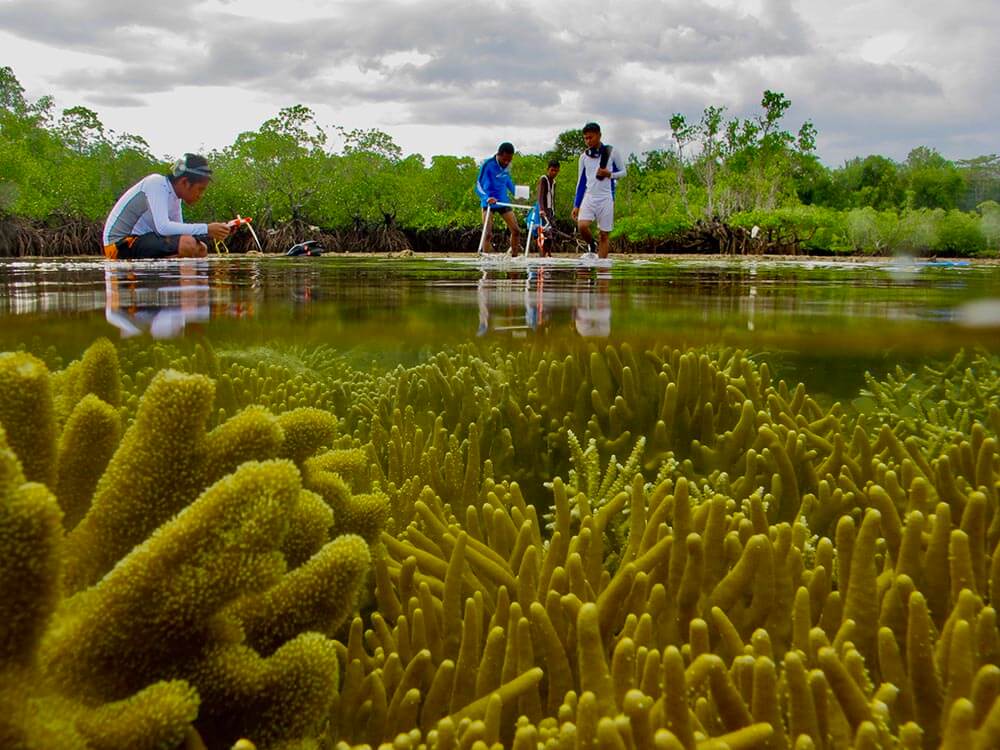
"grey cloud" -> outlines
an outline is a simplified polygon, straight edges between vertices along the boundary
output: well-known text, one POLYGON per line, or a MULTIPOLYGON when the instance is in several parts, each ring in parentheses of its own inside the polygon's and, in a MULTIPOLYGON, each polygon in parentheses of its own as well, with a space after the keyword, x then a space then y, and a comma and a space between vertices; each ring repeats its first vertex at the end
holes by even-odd
POLYGON ((92 92, 88 96, 93 97, 100 96, 129 95, 159 93, 171 90, 176 85, 176 79, 171 72, 165 69, 146 66, 136 66, 128 69, 106 70, 97 71, 89 70, 76 70, 65 74, 59 79, 62 84, 73 89, 92 92))
POLYGON ((146 105, 147 103, 144 99, 133 96, 113 94, 93 94, 86 97, 86 101, 98 105, 102 105, 112 107, 141 107, 146 105))
POLYGON ((996 144, 1000 101, 986 64, 1000 7, 985 0, 970 0, 960 8, 944 8, 927 0, 905 6, 898 0, 872 11, 870 4, 848 2, 836 16, 820 13, 820 0, 763 0, 759 13, 714 7, 704 0, 554 0, 546 5, 515 0, 503 6, 428 0, 418 3, 377 0, 315 5, 322 18, 281 23, 239 15, 238 2, 210 5, 198 0, 151 6, 104 0, 83 4, 66 0, 0 1, 0 23, 7 32, 65 49, 103 54, 112 64, 111 70, 75 70, 55 80, 89 101, 112 106, 137 106, 146 94, 207 85, 241 87, 281 103, 364 105, 390 105, 397 123, 507 129, 598 118, 637 148, 660 143, 673 111, 696 120, 706 105, 727 105, 729 117, 756 114, 763 89, 783 90, 793 101, 788 128, 793 129, 808 116, 818 125, 824 157, 834 161, 849 149, 865 152, 865 142, 901 149, 897 142, 912 137, 943 144, 996 144), (879 65, 853 57, 868 35, 897 30, 911 38, 904 55, 879 65), (852 25, 832 32, 815 19, 839 20, 847 15, 852 25), (368 80, 337 80, 340 66, 358 70, 368 80), (394 54, 413 52, 427 62, 395 61, 394 54), (180 40, 188 44, 182 62, 174 57, 180 40), (671 88, 654 82, 670 78, 680 82, 671 88))
MULTIPOLYGON (((165 58, 164 66, 134 65, 127 54, 112 73, 77 71, 62 78, 60 82, 78 88, 136 94, 164 90, 183 85, 252 85, 258 90, 284 94, 291 90, 305 95, 331 88, 323 79, 329 60, 352 63, 381 77, 377 87, 345 84, 339 93, 360 101, 387 101, 391 98, 412 106, 412 120, 480 122, 482 107, 462 105, 461 98, 489 100, 493 95, 489 83, 503 83, 505 96, 524 106, 544 109, 560 92, 601 86, 623 60, 655 69, 665 61, 682 61, 690 71, 706 71, 703 60, 721 61, 757 53, 762 46, 794 51, 782 41, 785 35, 756 19, 730 15, 703 3, 689 4, 690 13, 681 13, 682 3, 626 2, 609 11, 583 7, 581 14, 596 14, 597 24, 582 24, 583 32, 563 33, 563 24, 543 18, 533 5, 515 4, 505 16, 520 19, 513 27, 473 6, 454 6, 441 0, 431 4, 403 5, 384 1, 365 4, 363 13, 356 12, 361 6, 340 7, 340 17, 281 25, 227 14, 199 18, 194 28, 226 28, 226 36, 203 40, 204 53, 197 44, 182 67, 165 58), (384 61, 389 54, 414 50, 429 57, 427 64, 391 66, 384 61), (614 34, 624 27, 630 30, 626 41, 614 41, 608 55, 592 54, 605 31, 614 34), (687 45, 663 44, 664 37, 682 20, 693 32, 687 45)), ((90 17, 92 28, 113 29, 110 3, 98 4, 90 17)), ((168 22, 173 16, 162 14, 146 23, 168 22)), ((49 11, 56 10, 57 2, 46 0, 49 11)))
POLYGON ((11 0, 0 5, 0 24, 6 31, 34 41, 58 45, 59 47, 78 51, 115 54, 123 50, 141 51, 145 44, 142 40, 144 30, 179 30, 187 27, 199 0, 180 0, 170 3, 130 3, 113 0, 94 0, 84 3, 67 0, 11 0))
POLYGON ((922 96, 937 96, 943 93, 941 83, 912 66, 887 63, 876 64, 859 60, 835 59, 819 59, 815 58, 803 64, 800 75, 810 80, 819 94, 825 97, 840 96, 855 101, 859 98, 878 98, 890 94, 900 94, 922 96))

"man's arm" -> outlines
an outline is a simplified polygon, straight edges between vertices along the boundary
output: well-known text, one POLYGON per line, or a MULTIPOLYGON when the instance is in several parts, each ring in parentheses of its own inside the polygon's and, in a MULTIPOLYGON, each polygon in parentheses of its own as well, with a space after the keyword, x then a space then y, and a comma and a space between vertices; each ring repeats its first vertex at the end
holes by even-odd
POLYGON ((612 146, 611 158, 609 159, 609 163, 612 179, 617 180, 623 178, 627 173, 627 165, 623 162, 619 160, 617 152, 612 146))
POLYGON ((190 224, 171 220, 169 216, 169 205, 167 196, 161 185, 157 186, 144 182, 142 188, 145 194, 151 217, 156 233, 162 236, 188 235, 193 236, 209 234, 208 224, 203 223, 190 224))
POLYGON ((487 169, 489 160, 484 160, 479 169, 475 186, 475 191, 483 203, 489 198, 488 186, 488 178, 487 169))

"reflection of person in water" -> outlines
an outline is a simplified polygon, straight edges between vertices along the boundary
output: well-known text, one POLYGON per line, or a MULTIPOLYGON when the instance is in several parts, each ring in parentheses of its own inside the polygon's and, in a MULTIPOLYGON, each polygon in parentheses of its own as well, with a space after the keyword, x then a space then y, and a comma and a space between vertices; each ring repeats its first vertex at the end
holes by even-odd
POLYGON ((522 288, 519 275, 512 275, 508 278, 488 278, 488 272, 484 270, 477 286, 477 297, 479 313, 479 322, 477 336, 482 336, 491 330, 495 332, 509 332, 516 336, 523 335, 528 331, 544 330, 550 320, 544 304, 544 291, 545 269, 528 269, 525 275, 522 288), (517 302, 519 291, 523 301, 523 323, 520 318, 517 302))
POLYGON ((524 292, 525 314, 525 322, 536 333, 545 332, 550 318, 550 313, 546 310, 544 289, 547 269, 541 267, 536 270, 529 270, 524 292))
POLYGON ((153 338, 162 339, 179 336, 188 324, 207 322, 210 316, 207 264, 177 263, 179 286, 143 286, 134 270, 108 263, 105 269, 106 295, 105 315, 108 322, 119 329, 124 339, 148 332, 153 338))
POLYGON ((577 294, 577 303, 574 309, 573 314, 575 329, 581 336, 589 338, 605 338, 609 336, 611 331, 611 303, 609 289, 611 277, 611 270, 598 270, 592 273, 588 269, 586 277, 588 280, 586 286, 580 287, 577 294))

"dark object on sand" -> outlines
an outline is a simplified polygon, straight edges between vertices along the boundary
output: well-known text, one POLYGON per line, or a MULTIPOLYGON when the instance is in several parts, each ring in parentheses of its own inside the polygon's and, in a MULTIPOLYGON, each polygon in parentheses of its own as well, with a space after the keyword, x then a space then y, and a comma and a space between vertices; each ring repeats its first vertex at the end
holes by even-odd
POLYGON ((285 256, 319 256, 323 254, 324 249, 321 243, 317 240, 310 240, 297 243, 287 250, 285 256))

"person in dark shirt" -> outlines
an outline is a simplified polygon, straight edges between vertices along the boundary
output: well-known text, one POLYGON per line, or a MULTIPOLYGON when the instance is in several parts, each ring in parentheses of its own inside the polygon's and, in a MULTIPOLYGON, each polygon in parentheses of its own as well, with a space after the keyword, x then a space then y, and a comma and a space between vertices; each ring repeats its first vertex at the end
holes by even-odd
POLYGON ((551 250, 555 225, 555 203, 554 192, 555 182, 560 170, 560 161, 553 159, 548 162, 546 172, 539 178, 538 189, 538 197, 535 210, 535 222, 538 227, 538 241, 540 256, 551 256, 551 250))

